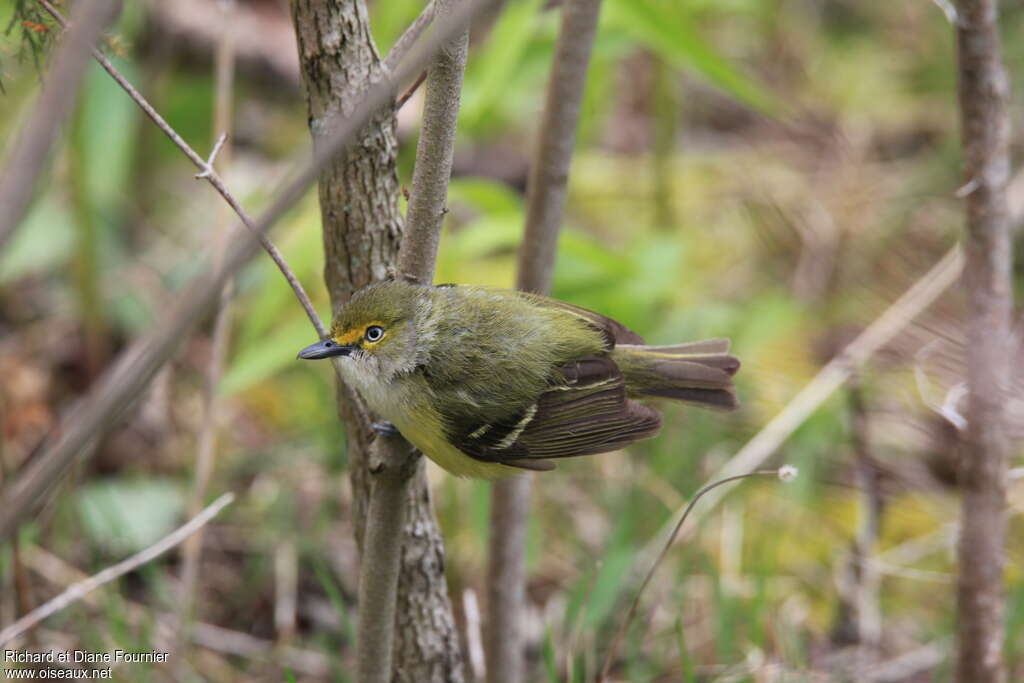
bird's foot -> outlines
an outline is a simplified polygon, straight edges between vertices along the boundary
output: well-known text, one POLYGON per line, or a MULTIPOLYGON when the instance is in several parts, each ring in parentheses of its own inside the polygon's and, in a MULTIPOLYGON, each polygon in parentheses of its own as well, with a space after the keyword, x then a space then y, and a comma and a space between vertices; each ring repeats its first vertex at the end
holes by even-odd
POLYGON ((372 428, 378 435, 389 437, 400 436, 400 432, 394 425, 394 424, 388 421, 372 422, 372 428))

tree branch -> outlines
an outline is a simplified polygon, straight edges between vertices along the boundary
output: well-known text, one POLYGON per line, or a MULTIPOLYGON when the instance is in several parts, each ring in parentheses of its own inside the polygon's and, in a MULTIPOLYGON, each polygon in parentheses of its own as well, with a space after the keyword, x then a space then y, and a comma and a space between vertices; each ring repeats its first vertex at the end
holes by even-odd
POLYGON ((83 0, 74 7, 75 29, 69 32, 58 49, 34 109, 21 130, 13 138, 14 142, 0 176, 0 251, 23 219, 30 205, 36 180, 48 158, 50 149, 62 123, 70 113, 87 67, 86 55, 104 29, 115 17, 112 0, 83 0))
MULTIPOLYGON (((558 237, 563 220, 569 174, 587 71, 601 4, 600 0, 566 0, 562 9, 562 20, 546 94, 544 110, 534 149, 527 189, 527 209, 523 239, 519 252, 517 288, 548 295, 551 285, 558 237)), ((487 581, 488 618, 485 636, 487 659, 487 680, 491 683, 515 683, 524 679, 524 657, 522 633, 526 580, 525 553, 527 520, 532 477, 524 474, 496 482, 493 487, 490 542, 487 581)))
POLYGON ((960 0, 956 28, 964 177, 971 190, 966 195, 966 220, 964 283, 967 289, 967 415, 966 446, 961 455, 959 481, 962 491, 958 594, 958 680, 976 683, 996 683, 1006 679, 1003 654, 1005 600, 1003 584, 1006 528, 1006 483, 1010 450, 1005 413, 1010 372, 1013 362, 1010 323, 1012 304, 1012 237, 1006 190, 1009 178, 1009 81, 1002 62, 998 25, 998 0, 960 0))
POLYGON ((434 18, 435 12, 435 0, 430 0, 424 9, 395 42, 384 60, 384 65, 389 72, 394 71, 425 30, 429 27, 434 18))
MULTIPOLYGON (((288 265, 282 254, 263 232, 257 229, 253 220, 231 193, 215 170, 212 163, 218 150, 216 146, 211 153, 209 161, 201 157, 166 121, 113 65, 99 49, 92 47, 91 51, 94 58, 136 103, 142 110, 200 170, 197 179, 206 179, 227 202, 243 222, 256 236, 264 250, 268 253, 288 282, 313 325, 322 339, 326 338, 327 332, 300 282, 288 265)), ((54 6, 46 0, 38 0, 47 12, 63 27, 67 27, 68 23, 54 6)))
MULTIPOLYGON (((368 683, 385 683, 392 678, 392 658, 401 556, 401 544, 409 490, 419 480, 425 491, 425 471, 417 453, 402 438, 379 438, 373 443, 370 466, 373 476, 360 573, 360 598, 357 678, 368 683)), ((419 140, 405 235, 398 255, 398 270, 405 277, 421 283, 431 283, 442 224, 454 151, 455 132, 468 44, 468 24, 464 24, 441 48, 428 69, 422 129, 419 140)), ((438 18, 452 18, 457 5, 455 0, 436 0, 438 18)))
MULTIPOLYGON (((442 47, 428 71, 422 124, 412 182, 412 191, 407 214, 407 230, 399 255, 398 267, 401 275, 413 281, 428 284, 432 282, 437 250, 444 216, 447 212, 446 201, 454 152, 455 133, 468 46, 468 27, 442 47)), ((451 16, 457 0, 436 0, 437 13, 440 17, 451 16)))
POLYGON ((542 294, 550 291, 558 236, 563 220, 569 175, 586 76, 601 5, 600 0, 565 0, 562 21, 546 95, 545 105, 527 185, 527 209, 525 235, 519 252, 517 288, 542 294))
POLYGON ((468 3, 448 21, 441 23, 433 34, 414 50, 392 75, 375 84, 358 105, 316 148, 312 159, 302 165, 253 224, 253 232, 236 227, 222 268, 203 267, 175 299, 173 307, 153 328, 149 334, 133 342, 88 393, 48 436, 48 441, 12 485, 4 486, 2 497, 6 504, 0 508, 0 539, 6 538, 26 515, 44 500, 43 494, 77 457, 84 455, 99 436, 103 434, 148 384, 156 372, 178 348, 194 325, 208 312, 226 282, 254 257, 257 245, 256 235, 265 233, 281 216, 304 196, 307 187, 315 181, 320 171, 332 158, 351 144, 356 134, 375 111, 392 100, 397 84, 414 77, 421 64, 427 61, 444 41, 463 29, 467 21, 493 4, 497 0, 477 0, 468 3))

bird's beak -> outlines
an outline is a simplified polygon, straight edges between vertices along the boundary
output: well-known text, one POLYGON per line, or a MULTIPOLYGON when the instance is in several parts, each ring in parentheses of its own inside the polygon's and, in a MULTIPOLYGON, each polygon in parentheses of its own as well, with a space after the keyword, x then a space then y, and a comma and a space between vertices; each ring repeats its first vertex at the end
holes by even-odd
POLYGON ((341 345, 331 340, 324 341, 320 341, 304 348, 297 355, 297 359, 320 359, 338 356, 349 356, 356 347, 341 345))

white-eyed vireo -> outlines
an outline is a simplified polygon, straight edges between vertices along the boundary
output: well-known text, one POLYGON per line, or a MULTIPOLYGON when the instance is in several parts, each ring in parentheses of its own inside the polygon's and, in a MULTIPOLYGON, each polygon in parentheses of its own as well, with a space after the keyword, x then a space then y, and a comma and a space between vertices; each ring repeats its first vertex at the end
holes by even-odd
POLYGON ((549 459, 606 452, 654 435, 660 427, 660 413, 635 399, 660 397, 729 410, 737 406, 731 378, 740 366, 739 360, 728 353, 729 340, 720 339, 670 346, 645 346, 642 338, 618 322, 594 312, 535 294, 465 285, 424 286, 395 281, 372 285, 356 293, 334 320, 329 338, 303 349, 297 356, 305 360, 344 356, 339 366, 344 380, 357 390, 372 411, 394 424, 405 438, 445 469, 456 475, 490 478, 519 469, 552 470, 549 459))

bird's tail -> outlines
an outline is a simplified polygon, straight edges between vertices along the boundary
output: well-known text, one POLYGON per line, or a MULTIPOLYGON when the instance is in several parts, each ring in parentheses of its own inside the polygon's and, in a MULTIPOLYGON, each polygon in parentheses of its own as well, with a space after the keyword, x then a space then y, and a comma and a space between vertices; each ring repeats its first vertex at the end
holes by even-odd
POLYGON ((631 398, 661 397, 674 399, 689 403, 722 409, 734 409, 738 405, 733 386, 732 377, 740 367, 740 359, 728 353, 729 339, 715 339, 705 341, 669 346, 616 345, 611 356, 623 373, 628 394, 631 398))

